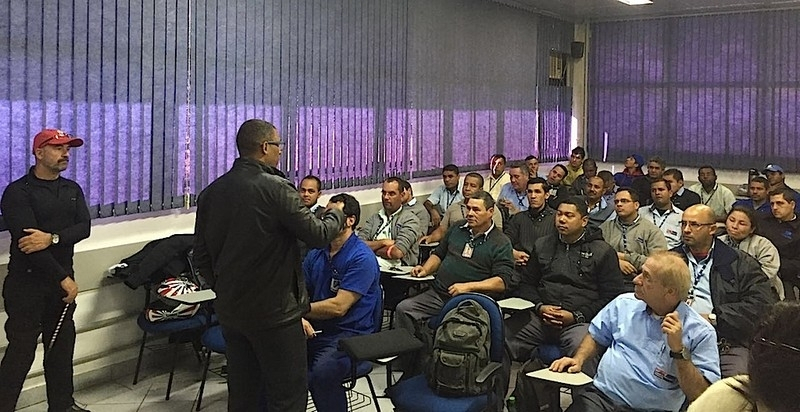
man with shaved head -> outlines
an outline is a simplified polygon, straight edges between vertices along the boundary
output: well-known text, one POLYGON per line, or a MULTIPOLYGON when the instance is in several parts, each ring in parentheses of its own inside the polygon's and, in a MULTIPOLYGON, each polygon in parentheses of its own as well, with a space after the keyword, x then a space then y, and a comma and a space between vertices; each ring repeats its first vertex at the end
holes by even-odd
POLYGON ((707 320, 717 331, 722 376, 726 377, 747 373, 748 348, 759 321, 768 307, 777 301, 777 295, 772 291, 767 277, 756 260, 744 252, 730 247, 715 238, 715 211, 707 205, 697 204, 686 209, 680 222, 682 244, 672 250, 682 255, 689 266, 692 280, 687 303, 707 320))

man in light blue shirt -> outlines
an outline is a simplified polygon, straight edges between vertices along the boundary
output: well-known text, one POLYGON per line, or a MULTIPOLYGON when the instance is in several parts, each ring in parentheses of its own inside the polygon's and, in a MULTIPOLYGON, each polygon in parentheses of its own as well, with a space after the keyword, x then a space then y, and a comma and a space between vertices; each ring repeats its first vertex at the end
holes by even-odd
POLYGON ((465 199, 459 189, 459 170, 457 166, 453 164, 448 164, 442 168, 442 178, 443 184, 431 193, 429 197, 425 200, 424 205, 430 215, 431 227, 434 228, 438 227, 446 211, 451 205, 457 204, 465 199))
POLYGON ((550 370, 577 372, 587 360, 599 353, 602 348, 607 348, 601 359, 593 385, 576 397, 567 412, 600 411, 613 411, 622 408, 651 411, 677 411, 687 398, 692 402, 712 383, 720 379, 719 357, 715 329, 686 303, 691 283, 688 266, 679 255, 673 252, 658 251, 652 254, 642 267, 642 272, 634 279, 635 293, 620 295, 599 312, 591 322, 589 333, 573 358, 564 357, 552 363, 550 370))
POLYGON ((527 183, 529 179, 529 172, 526 164, 524 162, 511 165, 509 169, 510 182, 503 186, 496 200, 501 210, 503 217, 504 227, 512 215, 517 213, 527 211, 529 207, 529 201, 527 195, 527 183))

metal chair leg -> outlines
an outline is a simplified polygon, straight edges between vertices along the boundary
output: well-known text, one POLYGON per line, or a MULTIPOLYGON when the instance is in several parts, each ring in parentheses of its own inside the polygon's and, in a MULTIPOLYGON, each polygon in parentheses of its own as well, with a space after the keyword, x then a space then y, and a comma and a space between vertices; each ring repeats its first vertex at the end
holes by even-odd
POLYGON ((146 330, 143 334, 142 341, 139 350, 135 372, 133 381, 133 385, 137 384, 141 366, 143 356, 143 352, 145 347, 147 333, 146 330))

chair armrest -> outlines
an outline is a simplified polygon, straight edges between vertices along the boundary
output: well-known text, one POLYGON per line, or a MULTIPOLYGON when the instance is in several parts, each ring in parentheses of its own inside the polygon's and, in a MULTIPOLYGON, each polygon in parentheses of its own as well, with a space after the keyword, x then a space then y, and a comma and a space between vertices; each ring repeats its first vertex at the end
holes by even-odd
POLYGON ((416 351, 420 349, 424 346, 422 342, 413 336, 406 329, 393 329, 389 330, 367 335, 363 335, 346 338, 339 341, 339 348, 346 353, 355 361, 360 361, 373 360, 406 353, 416 351))
POLYGON ((484 367, 476 378, 476 383, 482 384, 493 374, 501 368, 502 364, 499 362, 491 362, 485 367, 484 367))

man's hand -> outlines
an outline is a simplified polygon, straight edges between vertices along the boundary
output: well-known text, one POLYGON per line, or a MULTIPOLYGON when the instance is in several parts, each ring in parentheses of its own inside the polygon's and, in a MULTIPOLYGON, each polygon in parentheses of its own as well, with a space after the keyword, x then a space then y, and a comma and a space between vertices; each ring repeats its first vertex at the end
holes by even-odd
POLYGON ((414 277, 424 277, 428 275, 426 270, 420 265, 414 266, 411 270, 410 274, 414 277))
POLYGON ((470 292, 472 290, 468 287, 467 283, 453 283, 448 289, 448 293, 452 296, 457 296, 457 295, 470 292))
POLYGON ((62 300, 64 302, 69 304, 74 301, 78 293, 78 286, 75 282, 71 277, 67 276, 60 283, 61 288, 65 291, 66 295, 62 300))
POLYGON ((667 336, 667 344, 672 352, 678 352, 683 349, 682 334, 682 325, 677 310, 666 315, 662 323, 662 332, 667 336))
POLYGON ((620 258, 619 263, 620 269, 624 275, 634 277, 637 273, 635 266, 626 260, 620 258))
POLYGON ((426 235, 421 237, 419 243, 422 244, 427 244, 428 242, 431 237, 430 235, 426 235))
POLYGON ((326 210, 337 209, 343 211, 344 203, 345 202, 329 202, 327 206, 326 205, 326 210))
POLYGON ((560 315, 561 307, 552 305, 541 305, 539 315, 544 322, 548 325, 553 327, 560 328, 561 326, 561 322, 560 315))
POLYGON ((555 361, 550 365, 549 370, 555 372, 562 372, 577 373, 581 371, 582 367, 582 362, 576 359, 568 357, 563 357, 555 361))
POLYGON ((441 217, 437 209, 435 208, 434 208, 430 210, 430 215, 432 227, 434 228, 438 227, 441 221, 441 217))
POLYGON ((28 228, 22 231, 29 234, 19 239, 18 246, 23 253, 28 254, 44 250, 52 244, 52 234, 41 231, 37 229, 28 228))
POLYGON ((310 339, 315 337, 316 335, 313 327, 305 318, 301 318, 301 320, 303 328, 304 333, 307 339, 310 339))
POLYGON ((514 259, 516 265, 525 266, 529 260, 530 256, 529 254, 523 251, 519 251, 514 249, 512 251, 514 259))

